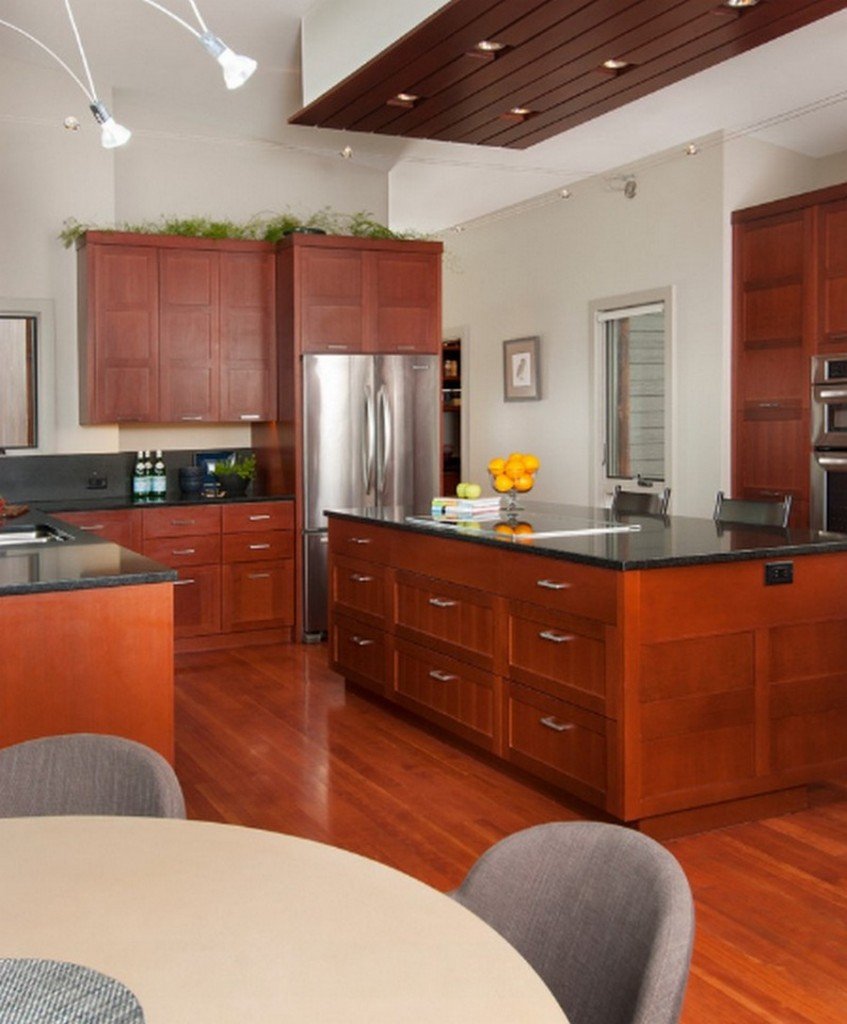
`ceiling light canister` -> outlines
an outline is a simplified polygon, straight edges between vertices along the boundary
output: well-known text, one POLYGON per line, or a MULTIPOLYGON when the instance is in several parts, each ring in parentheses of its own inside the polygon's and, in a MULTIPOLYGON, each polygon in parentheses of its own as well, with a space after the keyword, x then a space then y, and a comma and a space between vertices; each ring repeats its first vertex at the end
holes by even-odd
POLYGON ((506 44, 500 42, 495 40, 482 40, 475 45, 477 49, 483 52, 498 52, 504 49, 506 44))
POLYGON ((399 107, 407 109, 412 109, 420 99, 419 95, 408 92, 401 92, 387 100, 387 105, 399 107))
POLYGON ((353 155, 353 148, 349 145, 345 145, 339 153, 340 156, 344 159, 351 159, 353 155))
POLYGON ((723 6, 735 9, 742 9, 756 6, 759 2, 759 0, 723 0, 723 6))
POLYGON ((693 156, 699 154, 699 148, 697 145, 692 143, 685 147, 684 151, 685 155, 689 156, 693 156))

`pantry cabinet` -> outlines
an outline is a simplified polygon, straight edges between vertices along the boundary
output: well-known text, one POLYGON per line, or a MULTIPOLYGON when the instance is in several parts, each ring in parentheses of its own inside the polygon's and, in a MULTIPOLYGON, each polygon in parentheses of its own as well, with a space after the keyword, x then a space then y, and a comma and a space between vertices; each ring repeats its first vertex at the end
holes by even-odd
POLYGON ((277 414, 274 253, 269 243, 226 241, 91 231, 78 241, 80 380, 80 422, 249 422, 274 420, 277 414))

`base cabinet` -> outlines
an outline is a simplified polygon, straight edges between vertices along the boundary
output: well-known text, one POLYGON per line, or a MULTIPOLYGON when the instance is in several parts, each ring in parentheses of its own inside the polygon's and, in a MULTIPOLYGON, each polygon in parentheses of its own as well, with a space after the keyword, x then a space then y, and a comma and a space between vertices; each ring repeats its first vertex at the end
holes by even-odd
POLYGON ((586 566, 507 547, 499 548, 330 516, 330 657, 333 670, 450 732, 615 817, 661 838, 797 807, 803 785, 847 769, 847 627, 843 591, 847 553, 796 556, 791 587, 766 587, 763 559, 623 572, 586 566))

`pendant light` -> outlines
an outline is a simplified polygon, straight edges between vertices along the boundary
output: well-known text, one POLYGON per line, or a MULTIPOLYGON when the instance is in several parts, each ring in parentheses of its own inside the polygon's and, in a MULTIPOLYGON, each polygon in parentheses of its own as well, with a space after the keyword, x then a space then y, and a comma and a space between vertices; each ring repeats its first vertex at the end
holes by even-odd
POLYGON ((209 54, 213 56, 221 66, 226 87, 231 90, 237 89, 249 79, 257 68, 257 62, 251 58, 235 53, 219 38, 210 31, 200 13, 195 0, 188 0, 201 30, 199 30, 155 0, 141 0, 146 4, 158 10, 182 26, 196 37, 209 54))

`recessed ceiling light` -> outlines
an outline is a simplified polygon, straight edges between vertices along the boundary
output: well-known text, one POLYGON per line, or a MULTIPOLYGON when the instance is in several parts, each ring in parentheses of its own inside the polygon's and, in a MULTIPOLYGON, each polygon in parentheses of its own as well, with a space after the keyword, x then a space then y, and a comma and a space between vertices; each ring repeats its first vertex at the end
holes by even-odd
POLYGON ((742 9, 756 6, 759 2, 759 0, 723 0, 723 6, 735 9, 742 9))
POLYGON ((621 70, 630 66, 630 62, 620 59, 609 59, 603 62, 602 67, 608 70, 615 71, 621 70))
POLYGON ((516 105, 498 116, 502 119, 519 123, 537 114, 539 112, 529 107, 520 105, 516 105))
POLYGON ((399 107, 411 110, 420 99, 419 95, 408 92, 401 92, 387 100, 387 105, 399 107))
POLYGON ((506 44, 495 40, 482 40, 476 44, 476 49, 477 49, 483 52, 499 52, 505 48, 506 44))
POLYGON ((691 156, 699 154, 699 147, 695 144, 689 144, 684 150, 685 155, 691 156))

